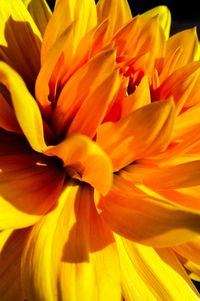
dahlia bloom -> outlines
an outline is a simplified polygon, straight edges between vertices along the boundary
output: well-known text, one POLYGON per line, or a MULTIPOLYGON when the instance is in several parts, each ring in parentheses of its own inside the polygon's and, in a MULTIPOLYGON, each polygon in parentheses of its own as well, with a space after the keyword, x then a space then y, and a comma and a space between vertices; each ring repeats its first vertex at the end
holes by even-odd
POLYGON ((164 6, 157 7, 143 14, 133 17, 126 0, 100 0, 96 5, 94 0, 57 0, 53 14, 44 0, 1 0, 0 7, 0 216, 0 301, 80 301, 199 300, 199 294, 191 279, 200 280, 200 92, 200 79, 199 42, 194 27, 169 37, 171 19, 169 10, 164 6))

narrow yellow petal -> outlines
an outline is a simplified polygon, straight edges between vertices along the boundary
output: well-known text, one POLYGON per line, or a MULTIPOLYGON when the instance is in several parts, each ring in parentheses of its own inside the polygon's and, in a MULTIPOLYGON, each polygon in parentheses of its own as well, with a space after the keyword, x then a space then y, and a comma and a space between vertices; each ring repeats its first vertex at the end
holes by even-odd
POLYGON ((32 231, 24 253, 22 264, 22 278, 25 284, 24 287, 28 301, 50 301, 65 300, 76 301, 81 300, 88 301, 92 300, 107 301, 114 300, 121 301, 120 279, 118 258, 114 238, 112 233, 102 220, 98 214, 94 204, 93 191, 88 185, 79 186, 69 182, 66 186, 63 191, 54 210, 47 215, 41 222, 36 225, 32 231))
POLYGON ((35 100, 30 93, 27 88, 25 84, 18 74, 8 65, 3 62, 0 62, 0 82, 5 85, 9 92, 11 96, 11 100, 14 108, 17 119, 22 130, 24 134, 29 142, 31 146, 35 151, 41 152, 46 149, 46 144, 44 140, 44 132, 43 128, 42 117, 38 106, 35 100))
POLYGON ((161 5, 156 7, 152 9, 151 9, 141 15, 145 19, 149 19, 155 16, 158 16, 158 19, 160 24, 163 29, 165 34, 165 38, 168 39, 169 37, 171 25, 171 15, 170 11, 167 6, 161 5))
POLYGON ((133 294, 137 290, 139 295, 139 299, 135 299, 135 294, 132 299, 130 297, 126 300, 163 300, 199 300, 200 296, 188 276, 175 254, 170 249, 164 249, 154 250, 153 248, 130 242, 130 241, 117 237, 116 239, 122 264, 127 261, 126 257, 128 257, 129 261, 127 265, 131 270, 137 272, 138 281, 130 276, 130 279, 123 279, 123 286, 127 295, 128 291, 133 294), (141 291, 142 287, 141 282, 145 290, 141 291))
POLYGON ((77 25, 73 40, 75 49, 80 41, 85 35, 89 30, 96 26, 97 23, 96 8, 95 2, 92 0, 82 0, 84 1, 70 0, 67 1, 63 0, 59 0, 56 4, 54 11, 45 31, 42 47, 41 54, 42 63, 47 53, 51 47, 65 30, 69 26, 75 21, 77 25))
POLYGON ((47 25, 50 19, 52 14, 50 9, 46 1, 47 0, 23 0, 23 1, 31 15, 34 21, 39 29, 42 36, 43 36, 44 33, 47 25))
POLYGON ((66 138, 64 141, 57 145, 48 147, 45 153, 50 156, 57 156, 61 159, 69 174, 73 177, 90 184, 100 192, 104 195, 110 190, 112 183, 113 176, 112 171, 112 166, 111 162, 109 158, 100 147, 86 136, 78 134, 74 134, 66 138))
POLYGON ((97 8, 98 22, 100 23, 104 20, 108 18, 109 18, 109 26, 108 35, 111 37, 115 34, 118 29, 124 25, 133 18, 132 17, 132 16, 130 8, 127 0, 112 0, 108 1, 104 0, 99 0, 97 4, 97 8))

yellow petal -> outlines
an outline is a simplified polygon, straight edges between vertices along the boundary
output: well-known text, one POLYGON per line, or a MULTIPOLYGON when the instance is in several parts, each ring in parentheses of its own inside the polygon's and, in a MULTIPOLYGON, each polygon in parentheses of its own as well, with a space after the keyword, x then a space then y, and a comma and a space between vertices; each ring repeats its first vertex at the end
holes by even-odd
POLYGON ((25 251, 22 264, 22 277, 27 299, 31 301, 39 300, 48 301, 66 300, 75 301, 81 300, 88 301, 92 300, 107 301, 114 300, 118 301, 121 300, 120 282, 118 261, 114 239, 112 233, 103 222, 97 212, 94 204, 93 195, 93 190, 85 185, 81 187, 68 183, 65 188, 54 210, 47 215, 32 231, 27 245, 25 251))
POLYGON ((101 214, 113 231, 131 240, 149 245, 155 247, 161 247, 175 245, 197 237, 200 227, 200 216, 197 212, 187 209, 182 206, 173 204, 158 196, 155 196, 135 188, 128 182, 119 177, 115 176, 114 186, 108 194, 100 199, 98 208, 101 210, 101 214))
POLYGON ((11 100, 14 108, 17 119, 22 130, 24 134, 29 142, 31 146, 35 151, 42 152, 46 148, 46 144, 44 140, 44 135, 42 119, 40 111, 37 104, 35 100, 29 92, 25 84, 18 74, 9 66, 3 62, 0 62, 0 82, 5 85, 9 92, 11 96, 11 100))
POLYGON ((127 271, 126 269, 122 275, 122 284, 124 288, 124 294, 127 301, 138 300, 198 300, 199 294, 192 283, 182 266, 173 252, 168 249, 160 249, 157 251, 152 248, 131 242, 127 240, 118 237, 116 239, 123 271, 123 265, 126 264, 129 274, 126 275, 127 271), (134 274, 130 274, 131 270, 134 274))
POLYGON ((22 288, 21 280, 20 275, 21 277, 21 257, 24 245, 27 238, 27 234, 30 232, 26 229, 20 229, 22 230, 11 231, 7 230, 7 231, 0 232, 0 291, 1 301, 8 301, 12 300, 19 301, 24 300, 25 298, 22 288))
POLYGON ((35 78, 40 67, 40 56, 41 36, 39 31, 33 20, 27 10, 25 6, 21 0, 11 1, 1 0, 0 21, 0 59, 4 61, 14 68, 22 77, 26 82, 29 88, 33 91, 35 78))
POLYGON ((97 8, 98 22, 100 23, 104 20, 108 18, 109 18, 109 27, 108 34, 111 38, 115 32, 121 27, 125 24, 132 19, 132 16, 130 8, 127 0, 112 0, 108 1, 104 0, 99 0, 97 4, 97 8))
POLYGON ((67 1, 63 0, 59 0, 56 4, 53 14, 49 22, 45 32, 42 47, 41 56, 42 63, 47 53, 51 47, 65 30, 65 29, 75 21, 77 25, 75 35, 74 33, 73 45, 75 50, 80 41, 90 29, 97 25, 96 6, 94 0, 82 0, 84 1, 70 0, 67 1))
POLYGON ((86 136, 78 134, 75 134, 68 137, 61 143, 55 146, 48 147, 45 153, 50 156, 57 156, 61 159, 69 174, 73 177, 90 184, 97 189, 100 193, 105 194, 110 190, 112 183, 112 165, 109 158, 97 144, 91 140, 86 136))
POLYGON ((111 158, 115 171, 120 169, 126 166, 135 160, 142 158, 145 156, 149 156, 164 150, 168 144, 171 134, 172 127, 174 120, 174 106, 172 100, 156 102, 143 107, 135 111, 126 117, 123 118, 116 123, 105 123, 100 126, 97 133, 97 142, 111 158))
POLYGON ((40 31, 42 36, 43 36, 44 33, 47 25, 50 19, 52 14, 50 9, 46 1, 44 0, 23 0, 23 1, 27 8, 33 19, 40 31))
POLYGON ((33 153, 30 148, 22 137, 6 132, 4 133, 1 129, 0 136, 0 209, 0 230, 9 228, 13 228, 15 229, 25 227, 35 223, 38 220, 49 210, 54 206, 63 183, 64 173, 61 166, 57 166, 55 162, 39 154, 33 153))
POLYGON ((84 101, 79 111, 78 111, 71 124, 68 131, 68 134, 79 133, 86 135, 92 138, 95 136, 97 127, 103 120, 108 110, 109 105, 113 100, 117 93, 119 89, 120 84, 120 80, 119 73, 113 71, 103 78, 102 82, 97 86, 97 88, 92 91, 84 101), (90 112, 90 114, 87 113, 90 112))
POLYGON ((152 9, 151 9, 141 15, 145 19, 149 19, 155 16, 158 16, 158 19, 160 24, 163 29, 165 34, 165 38, 167 39, 169 38, 171 23, 171 15, 170 11, 167 6, 161 5, 156 7, 152 9))
POLYGON ((171 36, 167 43, 166 52, 169 53, 173 52, 178 48, 182 47, 182 53, 179 58, 179 59, 176 64, 176 69, 177 69, 185 65, 194 61, 198 61, 199 59, 199 45, 197 33, 195 26, 194 28, 184 30, 175 34, 175 35, 171 36))
POLYGON ((63 88, 58 100, 53 116, 52 121, 52 125, 57 133, 62 133, 66 126, 69 124, 86 97, 87 97, 90 91, 98 86, 102 80, 102 79, 108 72, 108 70, 113 71, 115 65, 116 53, 114 49, 109 49, 101 52, 94 57, 90 60, 77 71, 68 81, 63 88), (98 69, 98 73, 96 72, 98 69))

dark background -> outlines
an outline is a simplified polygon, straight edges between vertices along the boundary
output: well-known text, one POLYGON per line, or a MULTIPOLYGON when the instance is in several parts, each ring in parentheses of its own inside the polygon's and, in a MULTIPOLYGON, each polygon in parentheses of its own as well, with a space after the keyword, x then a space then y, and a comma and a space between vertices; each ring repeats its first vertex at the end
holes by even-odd
MULTIPOLYGON (((199 37, 200 37, 200 10, 198 7, 198 2, 197 0, 181 1, 176 0, 170 1, 171 0, 166 1, 156 0, 152 1, 148 0, 128 0, 130 6, 132 11, 133 16, 134 15, 145 12, 147 10, 159 5, 165 5, 170 9, 172 17, 172 19, 171 34, 172 34, 181 30, 182 30, 196 26, 199 37)), ((51 9, 53 9, 55 1, 53 0, 47 0, 48 4, 50 5, 51 9)), ((194 282, 198 290, 200 291, 200 283, 194 282)))

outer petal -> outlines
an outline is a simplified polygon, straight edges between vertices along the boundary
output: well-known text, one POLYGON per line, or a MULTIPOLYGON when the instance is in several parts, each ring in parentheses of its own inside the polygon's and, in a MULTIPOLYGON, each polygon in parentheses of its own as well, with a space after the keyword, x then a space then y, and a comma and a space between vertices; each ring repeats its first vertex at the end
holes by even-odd
POLYGON ((71 177, 76 178, 82 181, 89 183, 104 195, 110 190, 112 183, 113 176, 112 173, 112 166, 111 162, 108 157, 98 145, 87 137, 83 135, 78 134, 74 134, 66 138, 64 141, 57 145, 48 148, 45 153, 50 156, 57 156, 63 160, 64 165, 71 177))
POLYGON ((195 237, 198 235, 200 226, 200 215, 196 212, 185 208, 182 206, 172 204, 163 198, 146 193, 133 188, 132 187, 129 182, 124 181, 122 178, 115 176, 115 182, 113 188, 107 196, 100 199, 99 204, 102 216, 113 230, 123 236, 132 240, 156 247, 161 247, 179 244, 195 237))
POLYGON ((167 249, 161 249, 157 251, 152 248, 134 243, 117 237, 117 244, 119 252, 122 270, 122 284, 124 296, 127 301, 138 300, 195 300, 199 300, 199 294, 190 280, 184 269, 173 252, 167 249))
POLYGON ((99 0, 97 4, 97 8, 98 22, 100 23, 104 20, 108 18, 109 18, 109 29, 108 33, 111 38, 115 32, 126 23, 131 20, 132 16, 130 8, 127 0, 112 0, 108 1, 104 0, 99 0))
POLYGON ((178 60, 176 64, 176 69, 177 69, 188 64, 188 63, 192 63, 194 61, 198 61, 199 59, 199 45, 197 33, 195 26, 194 28, 188 29, 175 34, 175 35, 171 36, 167 43, 167 47, 166 50, 167 54, 174 52, 177 49, 181 47, 182 51, 182 53, 178 60))
POLYGON ((98 215, 94 205, 93 196, 93 190, 86 185, 81 187, 74 185, 68 183, 59 200, 58 205, 55 210, 48 214, 33 230, 26 248, 22 265, 22 273, 25 291, 27 299, 31 301, 39 300, 48 301, 76 301, 81 300, 88 301, 92 300, 99 301, 121 300, 120 284, 118 262, 113 235, 98 215))
POLYGON ((97 143, 102 147, 112 160, 115 171, 120 169, 126 166, 135 160, 163 151, 166 147, 168 145, 174 120, 174 108, 173 103, 170 99, 169 101, 164 101, 156 102, 138 109, 126 117, 123 118, 116 123, 105 123, 100 126, 97 132, 97 143))
POLYGON ((159 23, 160 23, 162 28, 163 28, 165 34, 165 38, 167 39, 169 38, 171 23, 171 15, 170 11, 167 6, 161 5, 156 7, 152 9, 151 9, 141 15, 145 19, 149 19, 155 16, 158 16, 159 23))
POLYGON ((17 119, 22 130, 29 142, 33 149, 39 152, 42 152, 46 148, 46 144, 44 140, 44 136, 42 119, 40 111, 35 100, 32 96, 27 89, 25 84, 18 74, 10 67, 6 64, 0 61, 0 82, 4 84, 8 90, 10 94, 12 103, 14 108, 17 119))
POLYGON ((4 61, 14 68, 23 78, 26 82, 29 88, 33 91, 33 85, 38 71, 40 67, 40 53, 41 37, 40 33, 38 29, 23 3, 21 0, 9 1, 3 0, 1 1, 0 20, 0 59, 4 61))
POLYGON ((24 245, 27 238, 27 234, 30 232, 26 229, 20 229, 22 230, 10 231, 6 231, 0 232, 0 293, 1 301, 9 301, 11 300, 20 301, 24 300, 24 294, 22 288, 21 277, 21 257, 24 245))
POLYGON ((47 25, 50 19, 52 14, 50 9, 46 1, 44 0, 23 0, 23 1, 39 29, 41 33, 42 37, 44 33, 47 25))
POLYGON ((65 29, 75 21, 77 25, 75 35, 74 33, 73 45, 75 50, 80 41, 90 29, 96 26, 97 21, 95 1, 91 0, 85 0, 81 1, 75 0, 67 0, 69 1, 62 0, 58 0, 56 3, 55 9, 46 29, 42 46, 41 58, 42 63, 47 53, 51 47, 56 41, 61 34, 65 31, 65 29))
POLYGON ((20 136, 17 136, 7 132, 6 134, 1 131, 0 134, 0 209, 0 230, 8 228, 13 228, 15 229, 25 227, 33 224, 55 205, 58 196, 63 183, 64 172, 61 166, 56 166, 56 164, 44 156, 39 154, 33 153, 20 136))

